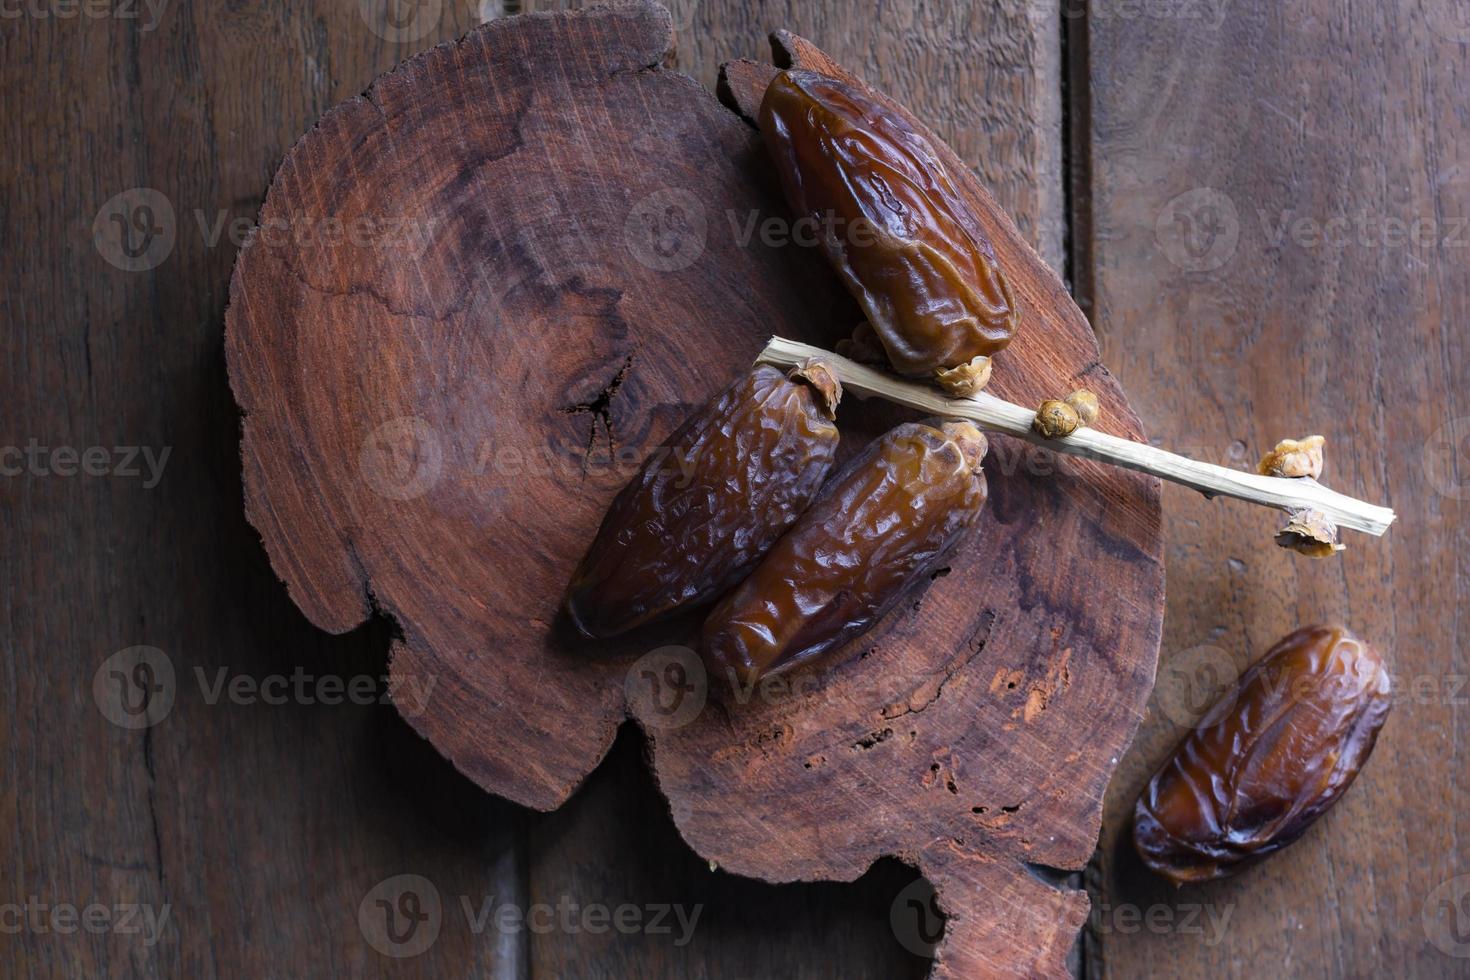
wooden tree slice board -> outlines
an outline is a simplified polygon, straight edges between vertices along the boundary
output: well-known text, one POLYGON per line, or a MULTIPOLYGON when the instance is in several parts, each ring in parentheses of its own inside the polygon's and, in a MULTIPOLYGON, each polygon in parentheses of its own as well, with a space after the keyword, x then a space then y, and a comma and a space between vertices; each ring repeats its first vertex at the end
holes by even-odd
MULTIPOLYGON (((979 532, 953 566, 830 664, 729 705, 707 697, 691 654, 698 614, 603 645, 576 639, 558 612, 563 588, 614 494, 681 418, 746 367, 771 333, 830 347, 852 327, 858 311, 814 249, 768 243, 761 222, 789 217, 749 117, 773 68, 732 64, 720 84, 728 109, 693 81, 661 68, 671 42, 669 15, 655 3, 633 2, 570 13, 507 18, 413 58, 328 115, 287 154, 235 269, 226 326, 230 379, 242 411, 246 509, 295 602, 323 630, 349 631, 378 608, 400 626, 390 669, 399 710, 456 766, 485 789, 541 810, 558 807, 597 764, 629 716, 646 730, 653 769, 683 836, 702 855, 733 871, 769 881, 855 878, 882 855, 897 855, 922 869, 948 919, 934 975, 1057 974, 1088 909, 1086 894, 1056 887, 1043 868, 1082 868, 1097 842, 1103 789, 1140 719, 1152 682, 1163 610, 1157 482, 996 437, 987 467, 992 496, 979 532)), ((1066 291, 972 178, 964 188, 990 230, 1023 308, 1023 335, 998 359, 995 392, 1025 404, 1087 384, 1102 398, 1105 429, 1138 438, 1141 431, 1066 291)), ((850 400, 839 414, 846 454, 908 416, 898 408, 850 400)), ((805 40, 778 35, 776 61, 842 72, 805 40)))

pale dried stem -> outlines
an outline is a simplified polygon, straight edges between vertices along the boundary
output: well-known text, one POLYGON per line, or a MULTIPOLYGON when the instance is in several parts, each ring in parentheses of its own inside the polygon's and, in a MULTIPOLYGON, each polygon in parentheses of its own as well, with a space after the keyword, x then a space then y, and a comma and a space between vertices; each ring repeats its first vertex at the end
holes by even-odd
POLYGON ((1337 525, 1381 537, 1396 519, 1393 510, 1345 496, 1313 481, 1264 476, 1193 460, 1086 427, 1063 439, 1044 439, 1031 429, 1036 410, 1020 407, 984 392, 968 398, 950 398, 931 387, 894 376, 809 345, 774 336, 756 360, 789 368, 813 356, 829 360, 844 387, 854 392, 877 396, 927 413, 973 420, 986 430, 1003 433, 1061 453, 1097 460, 1139 471, 1192 488, 1208 496, 1226 496, 1286 511, 1309 509, 1321 513, 1337 525))

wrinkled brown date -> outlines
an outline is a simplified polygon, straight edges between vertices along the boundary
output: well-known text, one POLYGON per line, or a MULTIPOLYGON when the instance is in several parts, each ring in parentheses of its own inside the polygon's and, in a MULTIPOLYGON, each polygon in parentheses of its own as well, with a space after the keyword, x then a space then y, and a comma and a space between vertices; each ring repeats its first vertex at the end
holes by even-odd
POLYGON ((1299 630, 1281 641, 1242 676, 1236 687, 1211 709, 1146 787, 1135 808, 1134 843, 1149 868, 1178 884, 1223 878, 1294 842, 1344 793, 1368 758, 1391 705, 1389 673, 1376 650, 1341 626, 1318 626, 1299 630))
POLYGON ((989 240, 930 143, 897 114, 853 86, 814 72, 795 70, 780 73, 766 91, 759 122, 791 207, 800 217, 815 218, 823 229, 821 247, 869 318, 894 368, 903 375, 926 378, 1004 349, 1017 329, 1017 307, 989 240))
POLYGON ((820 496, 747 578, 712 610, 703 630, 703 651, 707 668, 719 681, 746 684, 802 665, 867 630, 902 598, 905 592, 940 566, 978 517, 988 494, 981 463, 987 448, 985 437, 969 422, 901 425, 867 447, 830 480, 820 496))
POLYGON ((741 578, 806 508, 820 489, 832 465, 839 437, 833 420, 841 389, 834 373, 820 361, 810 361, 787 376, 774 367, 760 365, 688 419, 669 437, 667 450, 653 454, 613 502, 590 549, 572 578, 565 603, 570 619, 582 633, 593 638, 609 637, 669 615, 682 607, 715 598, 741 578))

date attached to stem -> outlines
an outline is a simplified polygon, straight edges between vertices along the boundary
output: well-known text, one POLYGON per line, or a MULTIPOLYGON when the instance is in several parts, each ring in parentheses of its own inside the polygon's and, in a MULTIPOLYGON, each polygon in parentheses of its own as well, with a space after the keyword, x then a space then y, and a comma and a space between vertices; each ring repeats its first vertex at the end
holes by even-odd
POLYGON ((864 310, 893 367, 902 375, 942 382, 948 390, 972 395, 990 374, 988 358, 1008 345, 1017 330, 1018 308, 992 246, 977 217, 963 199, 935 148, 899 115, 857 87, 815 72, 793 69, 779 74, 766 91, 760 115, 761 129, 792 209, 800 216, 815 218, 824 229, 820 247, 864 310))

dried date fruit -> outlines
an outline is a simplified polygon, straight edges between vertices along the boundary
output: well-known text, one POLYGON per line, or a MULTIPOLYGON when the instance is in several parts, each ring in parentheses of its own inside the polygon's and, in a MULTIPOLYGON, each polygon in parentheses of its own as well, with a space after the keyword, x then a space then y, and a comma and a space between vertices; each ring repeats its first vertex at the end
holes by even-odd
POLYGON ((898 114, 855 86, 815 72, 794 69, 780 73, 766 91, 760 114, 761 128, 791 206, 800 218, 816 220, 822 230, 821 247, 869 318, 895 370, 907 376, 934 379, 943 373, 948 386, 982 386, 989 366, 986 358, 1007 346, 1017 330, 1018 311, 1010 287, 978 218, 964 201, 934 146, 898 114))
POLYGON ((1281 641, 1243 675, 1233 691, 1212 708, 1149 783, 1135 807, 1133 842, 1149 868, 1178 884, 1226 877, 1295 841, 1344 793, 1368 758, 1391 705, 1389 675, 1381 656, 1369 645, 1339 625, 1302 628, 1281 641))
POLYGON ((718 678, 747 685, 806 663, 869 629, 913 586, 938 569, 977 519, 988 495, 981 463, 988 446, 982 433, 971 422, 934 422, 903 424, 873 443, 835 474, 813 504, 743 582, 714 608, 704 626, 703 650, 708 670, 718 678))
POLYGON ((590 549, 571 579, 565 605, 571 620, 583 634, 597 639, 612 636, 664 617, 684 607, 713 599, 741 579, 815 498, 832 466, 839 437, 833 420, 842 389, 835 373, 820 360, 812 360, 786 375, 772 366, 758 366, 687 420, 669 437, 667 450, 654 453, 613 502, 590 549))

